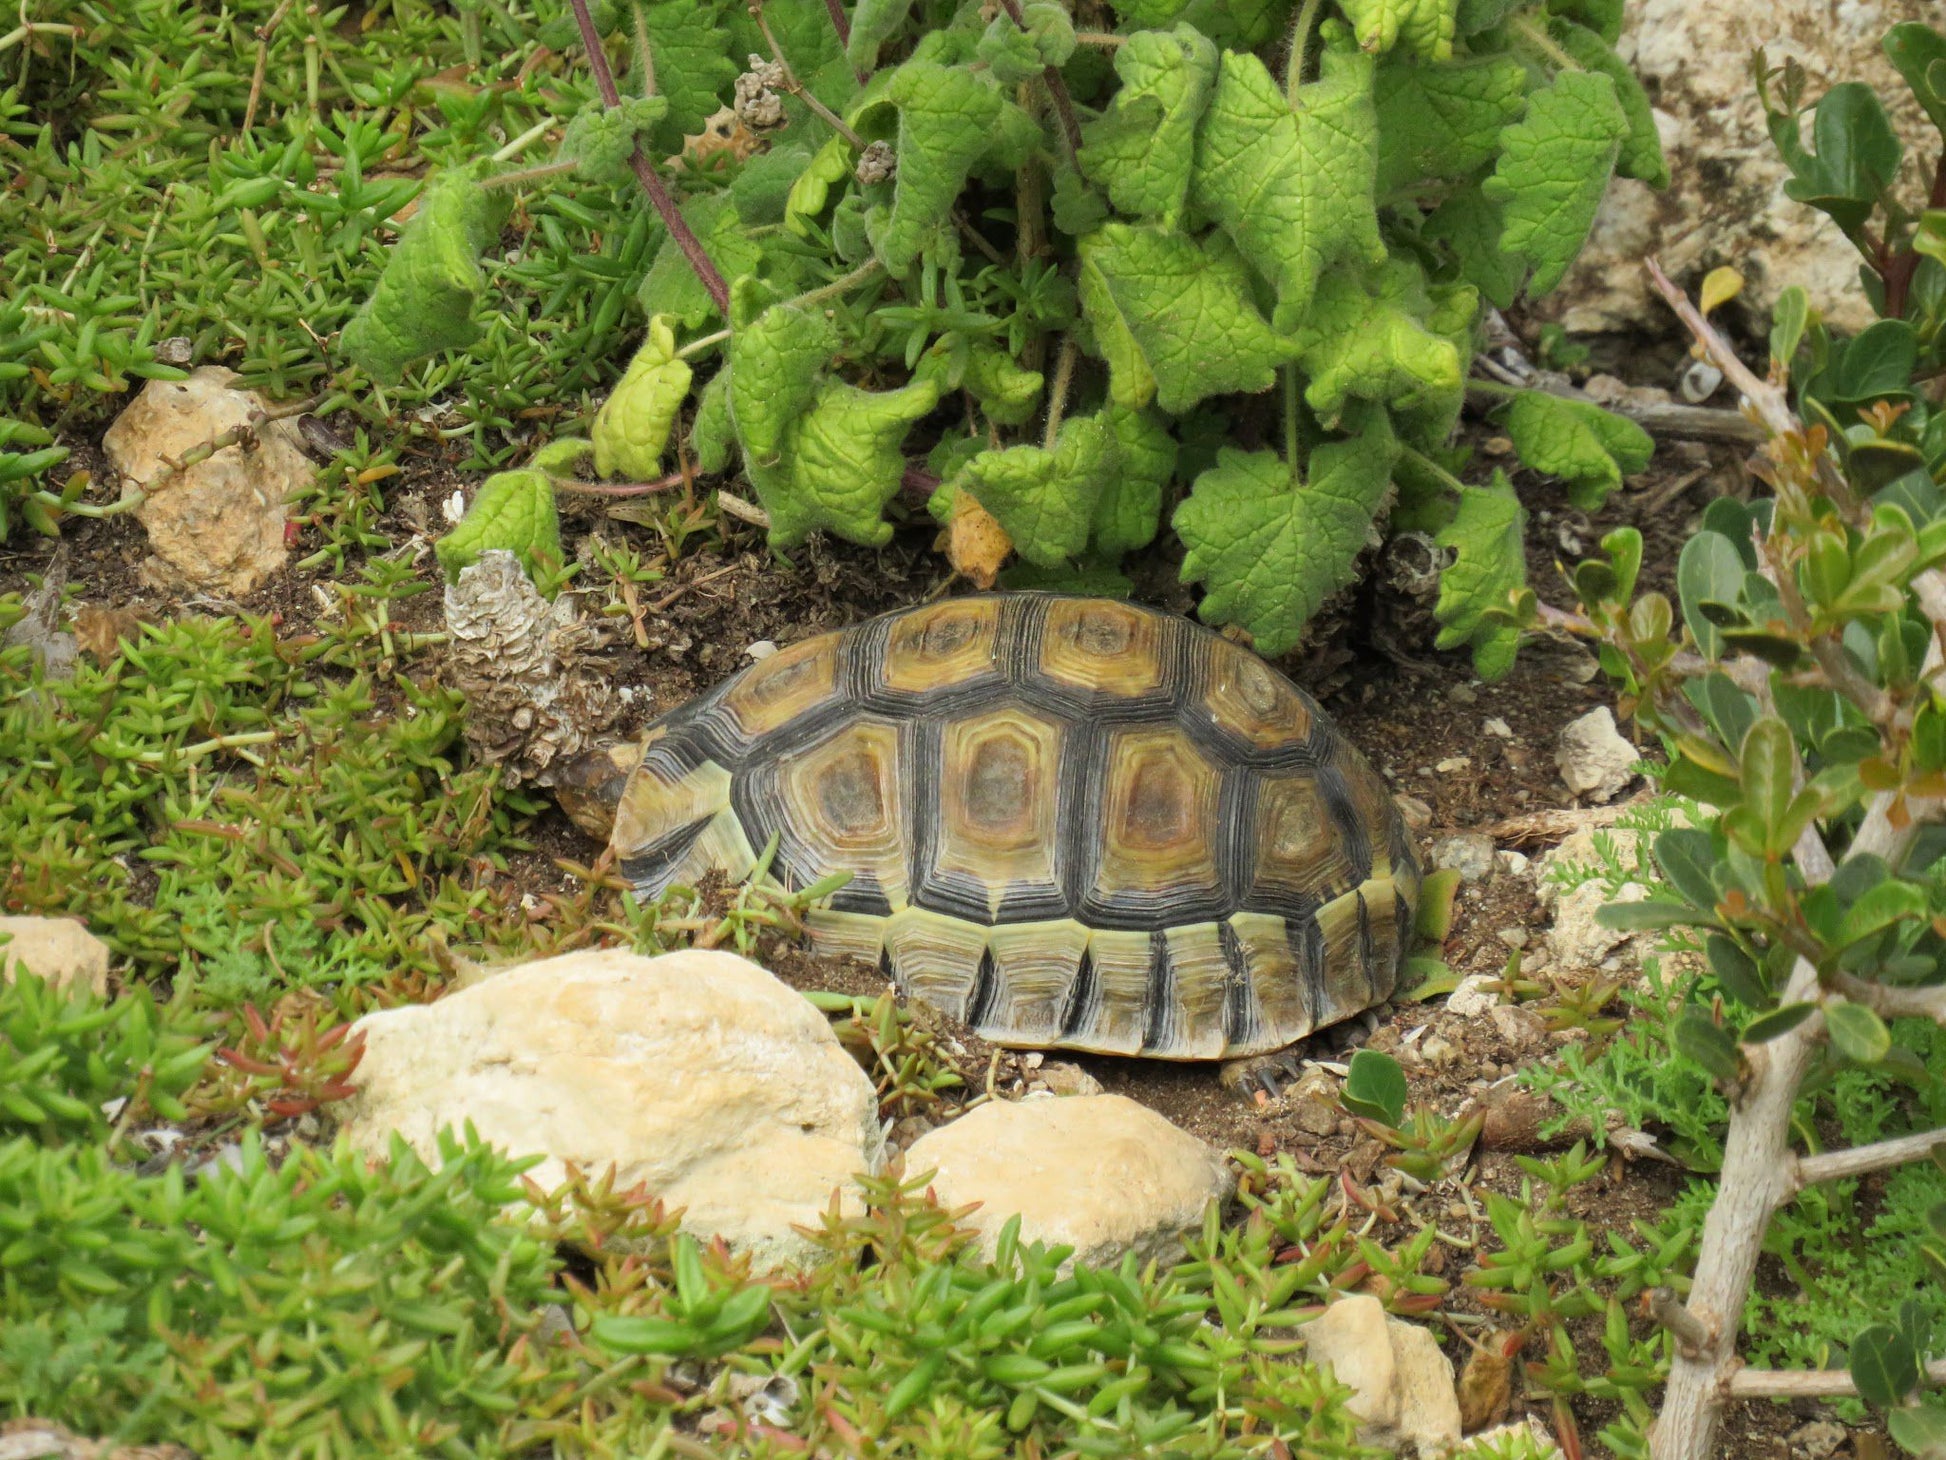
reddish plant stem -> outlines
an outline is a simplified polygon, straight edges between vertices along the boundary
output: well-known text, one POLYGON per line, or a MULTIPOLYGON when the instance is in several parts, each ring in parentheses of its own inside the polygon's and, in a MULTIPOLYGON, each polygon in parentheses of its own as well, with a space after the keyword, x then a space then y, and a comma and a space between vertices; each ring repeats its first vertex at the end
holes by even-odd
POLYGON ((684 472, 678 471, 661 478, 649 481, 610 484, 585 482, 560 478, 550 478, 555 490, 571 494, 624 499, 681 488, 687 478, 684 472))
MULTIPOLYGON (((642 147, 638 144, 630 159, 631 168, 668 230, 725 320, 729 315, 729 296, 726 281, 684 219, 642 147)), ((620 105, 620 94, 600 41, 587 0, 570 0, 593 75, 605 106, 612 109, 620 105)))
MULTIPOLYGON (((1069 163, 1074 165, 1081 141, 1078 119, 1071 95, 1058 68, 1048 64, 1044 69, 1044 79, 1060 121, 1060 130, 1069 163)), ((999 0, 1013 22, 1024 32, 1028 29, 1018 0, 999 0)))
MULTIPOLYGON (((825 0, 827 10, 842 48, 848 50, 850 34, 849 20, 843 9, 842 0, 825 0)), ((854 66, 853 70, 855 78, 861 87, 865 85, 869 79, 869 73, 862 68, 854 66)))

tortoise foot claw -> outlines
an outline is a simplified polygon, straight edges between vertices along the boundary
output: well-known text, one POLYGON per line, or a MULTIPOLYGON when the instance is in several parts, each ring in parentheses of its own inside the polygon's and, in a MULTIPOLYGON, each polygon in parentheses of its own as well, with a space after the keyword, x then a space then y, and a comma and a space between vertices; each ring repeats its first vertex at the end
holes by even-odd
POLYGON ((1261 1104, 1281 1098, 1283 1091, 1301 1078, 1302 1066, 1294 1050, 1286 1049, 1265 1054, 1221 1062, 1219 1078, 1224 1087, 1243 1097, 1261 1104))

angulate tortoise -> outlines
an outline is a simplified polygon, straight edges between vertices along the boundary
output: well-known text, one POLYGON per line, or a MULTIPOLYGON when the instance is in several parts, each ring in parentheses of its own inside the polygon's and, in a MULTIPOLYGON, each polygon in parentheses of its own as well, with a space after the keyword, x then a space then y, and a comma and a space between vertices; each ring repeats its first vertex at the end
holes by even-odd
POLYGON ((1227 1072, 1388 998, 1411 931, 1422 873, 1386 784, 1305 693, 1250 652, 1188 619, 1112 600, 1034 593, 951 598, 790 645, 654 722, 637 743, 583 758, 556 791, 579 823, 608 837, 623 873, 646 898, 715 870, 741 879, 776 832, 775 878, 795 891, 842 870, 852 879, 807 919, 820 950, 875 961, 906 994, 960 1018, 986 1040, 1013 1048, 1063 1048, 1169 1060, 1228 1060, 1227 1072))

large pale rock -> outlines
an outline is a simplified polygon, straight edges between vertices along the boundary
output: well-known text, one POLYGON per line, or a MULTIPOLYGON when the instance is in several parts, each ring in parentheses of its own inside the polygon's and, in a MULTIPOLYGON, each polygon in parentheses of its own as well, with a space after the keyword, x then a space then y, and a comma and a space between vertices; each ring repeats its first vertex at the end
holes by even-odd
POLYGON ((884 1150, 872 1084, 810 1003, 756 964, 728 952, 692 950, 652 958, 606 949, 520 964, 430 1004, 382 1011, 358 1022, 367 1042, 345 1124, 354 1145, 380 1155, 395 1130, 428 1159, 437 1157, 436 1132, 471 1120, 484 1139, 513 1153, 547 1157, 531 1175, 543 1186, 563 1180, 567 1161, 593 1174, 614 1165, 622 1187, 641 1183, 682 1214, 685 1229, 750 1252, 760 1269, 804 1265, 816 1250, 792 1225, 816 1226, 835 1189, 854 1210, 853 1176, 882 1167, 884 1150))
POLYGON ((1330 1367, 1336 1379, 1354 1389, 1347 1407, 1361 1422, 1360 1442, 1428 1459, 1446 1454, 1460 1441, 1461 1418, 1453 1369, 1430 1330, 1386 1316, 1381 1302, 1367 1294, 1338 1299, 1302 1329, 1309 1361, 1330 1367))
POLYGON ((240 596, 250 592, 286 562, 286 501, 312 483, 314 469, 297 444, 300 438, 292 420, 263 420, 254 429, 255 445, 233 444, 177 471, 165 464, 241 426, 266 405, 255 393, 232 388, 233 371, 206 365, 180 381, 151 381, 102 437, 104 450, 126 486, 150 493, 135 514, 146 530, 155 556, 143 564, 143 575, 153 586, 240 596))
POLYGON ((1626 788, 1633 778, 1632 768, 1641 758, 1639 751, 1618 731, 1611 709, 1604 705, 1568 723, 1560 732, 1555 763, 1565 785, 1574 795, 1606 803, 1626 788))
POLYGON ((81 982, 98 995, 106 995, 109 948, 76 919, 29 916, 0 916, 0 935, 8 935, 0 944, 0 981, 11 982, 21 966, 60 990, 81 982))
POLYGON ((905 1170, 912 1177, 933 1170, 932 1188, 945 1207, 981 1204, 968 1218, 991 1254, 1002 1225, 1018 1214, 1021 1240, 1074 1246, 1073 1261, 1093 1266, 1114 1264, 1131 1248, 1144 1260, 1176 1252, 1182 1232, 1199 1224, 1211 1198, 1227 1199, 1235 1178, 1217 1153, 1155 1112, 1124 1096, 1104 1094, 989 1103, 918 1139, 906 1153, 905 1170))
MULTIPOLYGON (((1730 263, 1746 273, 1746 300, 1762 315, 1791 283, 1805 285, 1813 305, 1840 329, 1858 330, 1874 318, 1858 286, 1859 255, 1824 215, 1783 196, 1788 173, 1769 138, 1749 69, 1751 53, 1761 45, 1772 67, 1795 58, 1811 77, 1806 98, 1814 100, 1839 81, 1861 80, 1875 87, 1907 145, 1907 173, 1929 162, 1938 143, 1906 86, 1880 50, 1884 34, 1901 20, 1939 21, 1938 0, 1765 0, 1761 3, 1696 3, 1692 0, 1636 0, 1628 6, 1620 51, 1640 75, 1652 101, 1673 181, 1661 194, 1632 179, 1615 180, 1587 246, 1561 286, 1538 305, 1572 331, 1628 330, 1643 324, 1668 329, 1672 317, 1647 284, 1641 260, 1655 253, 1673 278, 1694 290, 1709 268, 1730 263)), ((1923 200, 1925 184, 1907 176, 1907 200, 1923 200)))
POLYGON ((1653 868, 1639 832, 1611 827, 1576 830, 1537 862, 1536 897, 1543 910, 1552 914, 1546 938, 1547 950, 1556 970, 1567 973, 1594 969, 1613 956, 1635 961, 1653 944, 1649 935, 1627 933, 1599 925, 1596 915, 1609 902, 1641 901, 1651 894, 1641 881, 1627 880, 1612 894, 1607 890, 1607 879, 1594 870, 1604 867, 1603 843, 1621 870, 1652 875, 1653 868), (1562 869, 1571 871, 1573 885, 1563 888, 1562 869))

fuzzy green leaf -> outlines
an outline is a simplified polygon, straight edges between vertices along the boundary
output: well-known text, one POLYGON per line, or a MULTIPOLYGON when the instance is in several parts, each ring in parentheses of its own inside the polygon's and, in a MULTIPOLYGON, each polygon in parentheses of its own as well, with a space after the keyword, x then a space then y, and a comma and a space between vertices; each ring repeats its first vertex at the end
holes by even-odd
POLYGON ((968 492, 1001 523, 1023 561, 1043 567, 1053 567, 1078 557, 1086 546, 1098 501, 1117 469, 1119 450, 1115 433, 1097 417, 1073 417, 1061 425, 1053 450, 1027 445, 980 453, 965 465, 958 480, 961 489, 968 492))
POLYGON ((656 0, 636 5, 648 38, 655 69, 657 95, 667 100, 668 112, 656 144, 672 152, 680 149, 684 137, 702 133, 709 118, 727 101, 740 68, 730 57, 731 34, 717 25, 714 7, 691 0, 656 0))
POLYGON ((936 235, 952 235, 950 211, 973 168, 992 145, 1000 126, 1004 98, 991 82, 969 69, 916 60, 903 64, 888 82, 882 98, 898 108, 897 170, 891 209, 873 235, 874 246, 889 272, 902 276, 936 235))
POLYGON ((1550 27, 1554 38, 1564 51, 1584 69, 1606 75, 1614 83, 1617 97, 1627 121, 1627 130, 1616 159, 1616 170, 1624 176, 1639 180, 1658 190, 1667 186, 1670 176, 1648 95, 1633 70, 1595 30, 1557 18, 1550 27))
POLYGON ((1379 121, 1377 187, 1381 195, 1426 179, 1465 178, 1494 158, 1499 149, 1501 131, 1520 117, 1525 106, 1527 70, 1510 56, 1497 55, 1438 65, 1395 65, 1378 68, 1373 96, 1379 121))
POLYGON ((1080 301, 1111 372, 1111 395, 1117 404, 1137 409, 1153 398, 1163 410, 1179 414, 1211 394, 1266 391, 1274 382, 1276 366, 1292 358, 1295 348, 1264 321, 1250 299, 1248 277, 1233 254, 1205 249, 1189 237, 1151 225, 1111 223, 1081 241, 1080 301))
POLYGON ((880 47, 903 28, 912 8, 913 0, 859 0, 852 10, 846 55, 853 68, 870 73, 876 66, 880 47))
POLYGON ((1163 419, 1151 411, 1129 409, 1110 403, 1100 413, 1116 439, 1119 455, 1117 468, 1102 492, 1095 509, 1090 548, 1094 554, 1111 560, 1147 545, 1156 535, 1163 487, 1174 474, 1178 448, 1163 419))
POLYGON ((1122 83, 1105 115, 1084 125, 1080 163, 1087 175, 1104 186, 1116 208, 1127 214, 1152 217, 1173 228, 1183 212, 1194 166, 1197 128, 1215 87, 1219 57, 1215 46, 1197 30, 1180 24, 1173 32, 1147 31, 1136 33, 1115 54, 1114 66, 1122 83))
POLYGON ((1504 421, 1508 436, 1525 466, 1566 481, 1573 505, 1586 510, 1598 509, 1623 478, 1644 470, 1653 452, 1653 440, 1636 423, 1592 404, 1533 389, 1516 395, 1504 421))
POLYGON ((1505 309, 1513 305, 1528 270, 1522 260, 1501 250, 1504 220, 1500 206, 1484 196, 1478 188, 1465 188, 1451 195, 1427 216, 1422 232, 1427 240, 1446 243, 1457 260, 1460 276, 1498 308, 1505 309))
POLYGON ((699 469, 711 473, 721 472, 728 464, 735 437, 729 413, 730 368, 725 364, 701 390, 691 428, 690 441, 699 469))
MULTIPOLYGON (((663 314, 688 331, 722 321, 713 301, 674 239, 665 236, 636 296, 649 315, 663 314)), ((763 246, 739 218, 727 190, 697 194, 682 207, 682 215, 727 280, 757 273, 764 260, 763 246)))
POLYGON ((836 348, 836 331, 822 313, 789 304, 773 305, 733 337, 730 348, 731 382, 729 389, 729 412, 747 463, 759 468, 773 467, 782 458, 787 431, 817 398, 819 370, 836 348))
POLYGON ((1421 322, 1432 311, 1420 271, 1410 260, 1392 260, 1372 274, 1337 269, 1320 282, 1308 315, 1294 337, 1300 349, 1299 361, 1310 377, 1305 399, 1328 425, 1333 425, 1348 400, 1355 397, 1373 401, 1400 413, 1448 415, 1457 410, 1463 386, 1463 362, 1456 346, 1421 322))
POLYGON ((404 226, 372 294, 341 332, 340 346, 345 356, 377 382, 396 383, 410 364, 433 354, 465 347, 478 338, 480 330, 472 314, 485 285, 478 259, 491 239, 499 209, 497 199, 468 171, 438 175, 420 198, 418 209, 404 226))
POLYGON ((530 468, 496 473, 483 482, 461 522, 435 544, 436 555, 449 581, 457 581, 460 571, 478 560, 483 551, 501 549, 513 552, 531 580, 536 575, 538 562, 543 559, 558 563, 561 555, 558 520, 552 486, 545 472, 530 468))
POLYGON ((1557 285, 1582 249, 1630 126, 1612 80, 1604 73, 1575 71, 1559 73, 1548 87, 1531 95, 1526 118, 1503 133, 1502 152, 1493 174, 1481 187, 1486 197, 1503 205, 1502 248, 1527 258, 1535 268, 1529 292, 1538 298, 1557 285))
POLYGON ((603 476, 621 475, 643 480, 655 476, 660 469, 663 451, 682 402, 686 399, 692 375, 690 364, 677 356, 674 335, 666 318, 658 316, 650 321, 649 333, 611 395, 596 416, 592 432, 597 472, 603 476))
POLYGON ((1487 681, 1503 677, 1512 667, 1520 633, 1515 627, 1487 619, 1488 612, 1507 608, 1509 594, 1524 585, 1524 510, 1505 476, 1496 470, 1488 487, 1463 487, 1456 518, 1435 537, 1438 545, 1455 550, 1456 558, 1443 574, 1434 615, 1442 625, 1435 646, 1442 649, 1471 644, 1476 671, 1487 681))
POLYGON ((658 96, 645 98, 625 97, 619 106, 608 108, 598 100, 589 102, 569 123, 561 144, 561 156, 576 163, 576 176, 587 181, 612 185, 621 184, 631 177, 630 159, 639 142, 652 138, 671 107, 666 97, 658 96))
POLYGON ((1025 369, 1004 351, 988 345, 976 344, 969 350, 963 384, 990 420, 999 425, 1019 425, 1031 418, 1037 407, 1044 382, 1041 372, 1025 369))
POLYGON ((1458 0, 1340 0, 1341 8, 1353 24, 1360 45, 1365 51, 1384 52, 1401 42, 1413 53, 1436 62, 1451 58, 1458 0))
POLYGON ((1282 330, 1302 319, 1322 269, 1336 260, 1379 262, 1386 256, 1374 208, 1378 124, 1373 104, 1374 62, 1365 55, 1326 51, 1320 80, 1299 88, 1299 107, 1294 113, 1277 82, 1256 56, 1225 52, 1203 125, 1191 187, 1194 204, 1222 227, 1249 262, 1273 282, 1279 299, 1272 321, 1282 330))
MULTIPOLYGON (((809 412, 789 423, 783 467, 751 469, 750 476, 771 519, 770 542, 777 547, 794 546, 815 530, 828 530, 847 540, 880 547, 892 537, 892 526, 883 520, 883 507, 899 490, 905 466, 902 444, 913 422, 927 414, 938 401, 938 387, 930 381, 916 381, 896 391, 873 393, 836 381, 822 386, 809 412)), ((731 387, 733 402, 740 399, 741 365, 731 387)))
POLYGON ((1251 634, 1259 651, 1272 656, 1290 648, 1325 599, 1347 583, 1389 486, 1396 444, 1384 415, 1375 413, 1362 436, 1317 447, 1308 461, 1308 480, 1299 480, 1293 468, 1273 453, 1220 449, 1216 466, 1198 476, 1187 499, 1177 508, 1172 521, 1187 550, 1181 571, 1183 582, 1202 581, 1206 590, 1198 612, 1207 622, 1237 622, 1251 634))
POLYGON ((810 231, 806 221, 822 213, 833 189, 851 178, 854 166, 850 145, 844 138, 833 136, 824 144, 792 185, 786 198, 783 222, 789 231, 801 237, 810 237, 810 231))

